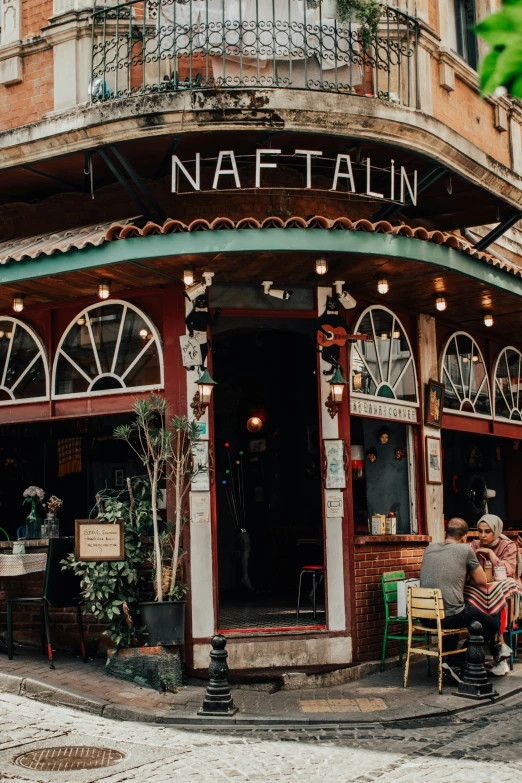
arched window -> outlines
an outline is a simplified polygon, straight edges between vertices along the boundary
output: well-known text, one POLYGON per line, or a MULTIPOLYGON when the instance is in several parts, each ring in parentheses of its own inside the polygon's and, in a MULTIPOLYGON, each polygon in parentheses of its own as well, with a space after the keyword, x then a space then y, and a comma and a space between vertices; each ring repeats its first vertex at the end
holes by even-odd
POLYGON ((155 389, 163 386, 163 358, 159 334, 147 316, 133 305, 123 301, 113 300, 105 303, 92 305, 77 315, 65 332, 59 344, 54 364, 53 397, 70 397, 155 389))
POLYGON ((497 359, 494 374, 494 386, 495 418, 507 419, 516 422, 522 422, 522 355, 518 349, 510 346, 502 350, 497 359))
POLYGON ((457 332, 450 337, 444 349, 441 370, 441 381, 445 386, 445 394, 444 409, 465 414, 491 417, 491 410, 490 391, 486 368, 479 348, 471 336, 463 332, 457 332))
POLYGON ((16 318, 6 317, 0 317, 0 405, 38 401, 49 399, 49 377, 48 364, 43 344, 33 330, 16 318))
POLYGON ((352 345, 351 360, 351 386, 352 396, 383 398, 394 400, 413 405, 418 405, 416 374, 412 350, 406 333, 399 319, 388 309, 378 306, 373 306, 364 311, 356 325, 355 332, 359 334, 366 334, 374 339, 369 341, 358 341, 352 345))

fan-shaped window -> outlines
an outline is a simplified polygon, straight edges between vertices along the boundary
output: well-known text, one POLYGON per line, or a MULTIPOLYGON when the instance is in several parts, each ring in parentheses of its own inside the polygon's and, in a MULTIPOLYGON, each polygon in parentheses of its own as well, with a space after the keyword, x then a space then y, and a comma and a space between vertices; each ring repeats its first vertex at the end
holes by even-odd
POLYGON ((491 416, 490 390, 486 369, 482 355, 476 343, 471 336, 463 332, 456 332, 449 340, 444 350, 441 373, 441 380, 445 387, 445 394, 444 409, 470 415, 491 416))
POLYGON ((16 318, 0 318, 0 405, 49 399, 49 378, 48 365, 44 347, 35 332, 16 318))
POLYGON ((494 385, 495 417, 522 423, 522 354, 514 346, 503 349, 498 357, 494 374, 494 385))
POLYGON ((358 341, 352 346, 351 359, 351 382, 352 396, 370 396, 376 398, 384 398, 418 406, 416 374, 412 350, 402 324, 392 312, 382 307, 375 306, 367 309, 360 318, 355 330, 359 334, 364 334, 372 339, 365 341, 358 341))
POLYGON ((163 359, 159 335, 154 326, 146 316, 130 303, 115 300, 91 306, 79 314, 69 326, 61 340, 54 365, 53 392, 54 397, 113 393, 152 389, 163 386, 163 359))

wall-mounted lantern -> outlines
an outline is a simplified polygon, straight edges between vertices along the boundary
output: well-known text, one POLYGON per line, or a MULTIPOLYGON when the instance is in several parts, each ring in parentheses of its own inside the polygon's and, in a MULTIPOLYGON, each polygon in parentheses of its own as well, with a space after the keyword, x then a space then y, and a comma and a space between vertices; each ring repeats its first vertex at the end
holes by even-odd
POLYGON ((197 383, 198 388, 194 396, 191 406, 196 420, 199 420, 209 406, 214 385, 217 385, 210 375, 207 368, 205 368, 197 383))
POLYGON ((337 365, 335 372, 330 381, 330 393, 325 404, 332 420, 337 414, 342 402, 344 387, 347 383, 342 374, 342 369, 340 365, 337 365))

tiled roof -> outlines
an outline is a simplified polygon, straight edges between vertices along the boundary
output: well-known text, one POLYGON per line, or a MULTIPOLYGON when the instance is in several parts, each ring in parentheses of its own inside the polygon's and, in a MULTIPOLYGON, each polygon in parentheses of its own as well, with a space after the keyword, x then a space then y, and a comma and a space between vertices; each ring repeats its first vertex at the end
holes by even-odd
POLYGON ((120 221, 104 223, 17 240, 0 243, 0 264, 62 252, 74 249, 82 249, 88 246, 100 246, 105 242, 125 239, 131 237, 145 237, 151 234, 169 234, 182 232, 279 228, 321 229, 383 233, 407 237, 442 245, 453 248, 512 274, 522 277, 522 268, 510 262, 498 259, 485 251, 478 251, 467 241, 453 234, 437 230, 429 231, 422 227, 413 228, 404 224, 395 226, 384 220, 373 223, 365 218, 353 221, 345 217, 331 219, 321 216, 315 216, 307 220, 301 217, 294 216, 284 220, 278 217, 268 217, 261 221, 251 217, 235 221, 225 217, 219 217, 210 222, 203 219, 197 219, 188 224, 169 218, 161 225, 150 221, 140 227, 133 218, 120 221))

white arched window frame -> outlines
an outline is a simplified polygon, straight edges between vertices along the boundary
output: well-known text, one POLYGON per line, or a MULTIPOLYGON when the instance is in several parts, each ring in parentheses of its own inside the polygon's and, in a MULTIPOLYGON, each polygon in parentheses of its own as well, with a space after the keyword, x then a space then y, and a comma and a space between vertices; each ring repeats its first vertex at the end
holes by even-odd
POLYGON ((522 425, 522 353, 516 348, 511 345, 501 350, 495 363, 493 377, 493 391, 494 413, 495 419, 509 421, 522 425))
POLYGON ((417 375, 414 357, 409 339, 400 319, 388 308, 378 305, 373 305, 364 310, 356 324, 355 333, 372 333, 374 342, 356 341, 351 347, 351 396, 360 399, 373 399, 379 401, 392 400, 414 408, 419 406, 417 375), (369 382, 370 392, 359 391, 357 376, 364 374, 369 382), (387 325, 383 328, 379 327, 380 314, 382 313, 387 325), (374 350, 373 361, 369 356, 373 344, 374 350), (370 329, 363 328, 365 320, 370 329), (404 389, 409 391, 408 395, 403 394, 404 389))
POLYGON ((486 365, 482 353, 475 340, 471 335, 463 331, 453 333, 444 345, 441 362, 440 379, 446 388, 444 410, 453 414, 491 419, 492 415, 490 387, 486 365), (459 346, 469 345, 470 351, 462 351, 459 346), (454 408, 449 403, 450 399, 455 401, 454 408), (448 361, 448 356, 454 356, 453 361, 448 361))
POLYGON ((162 345, 160 335, 154 324, 142 310, 127 301, 114 299, 96 303, 84 309, 75 316, 64 331, 57 349, 54 360, 52 378, 52 399, 65 399, 157 390, 164 387, 164 365, 162 345), (93 333, 90 314, 94 310, 100 310, 122 306, 122 313, 109 371, 103 371, 100 358, 93 333), (122 337, 126 316, 129 311, 134 312, 144 322, 147 333, 143 345, 123 372, 115 373, 119 355, 123 344, 122 337), (92 348, 96 369, 95 373, 88 374, 64 349, 64 345, 72 329, 79 325, 82 318, 86 322, 82 325, 88 335, 87 341, 92 348), (159 362, 159 376, 156 382, 145 385, 127 385, 125 380, 146 353, 155 344, 159 362), (84 391, 76 392, 58 393, 56 387, 59 380, 57 376, 60 357, 66 360, 74 370, 84 378, 89 387, 84 391), (93 388, 101 379, 112 379, 122 385, 118 388, 106 389, 95 389, 93 388))
POLYGON ((25 404, 49 400, 50 390, 49 362, 44 345, 37 333, 29 326, 17 318, 10 316, 0 316, 0 340, 9 339, 4 365, 0 365, 0 391, 8 395, 9 399, 0 400, 0 405, 25 404), (25 331, 36 347, 36 353, 20 371, 9 382, 9 375, 15 355, 13 349, 17 336, 17 330, 25 331), (40 359, 43 370, 45 391, 42 395, 29 397, 17 398, 17 390, 40 359), (2 327, 7 323, 12 325, 9 330, 2 327))

